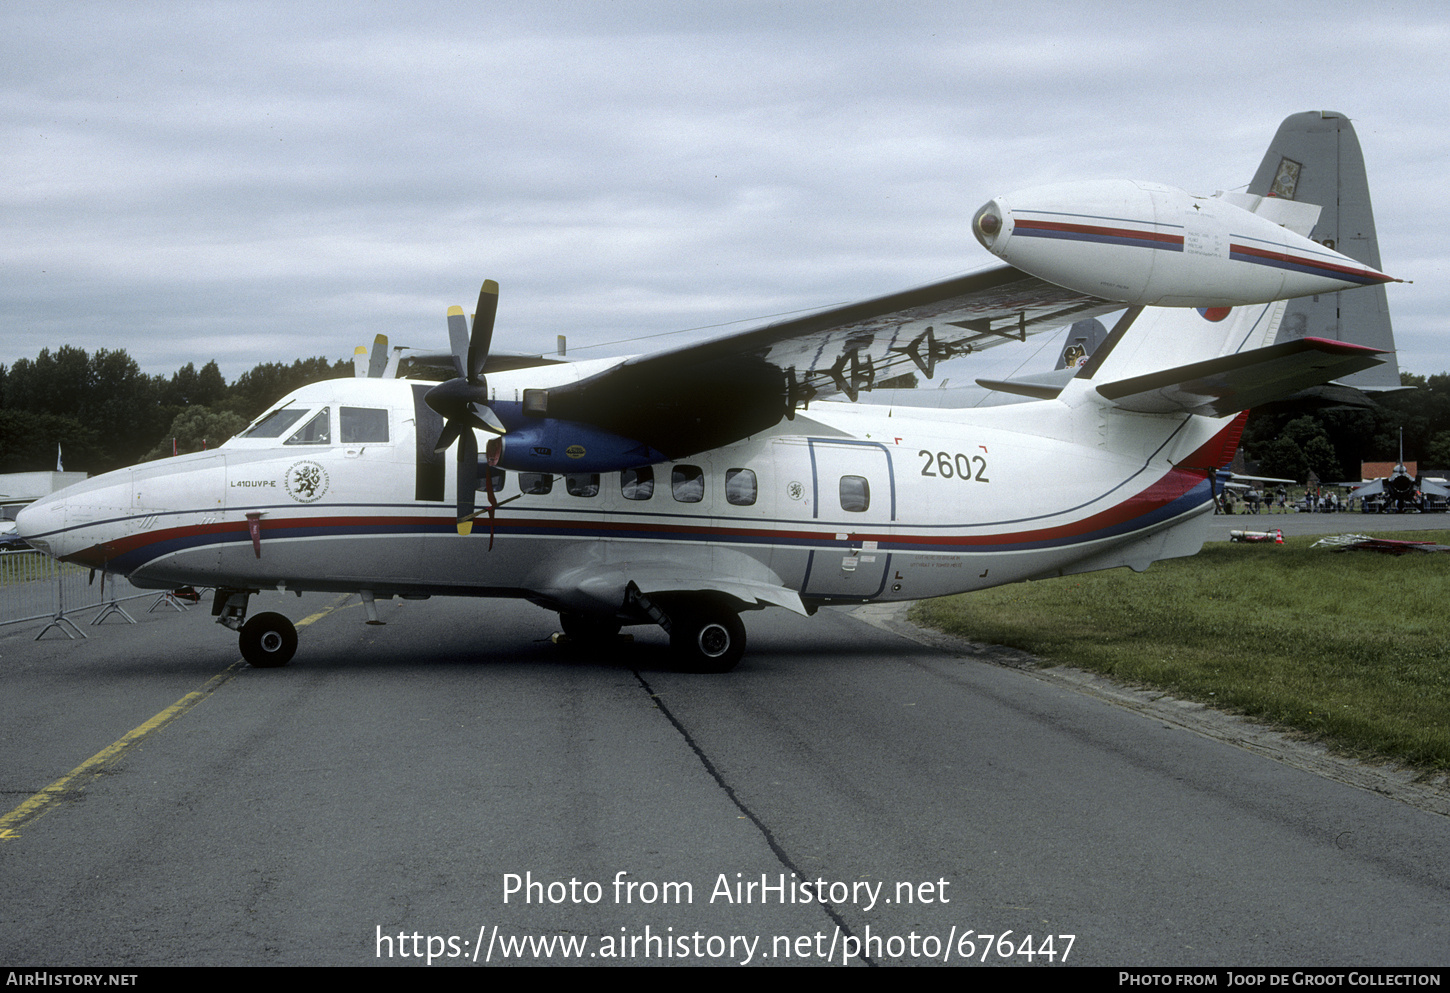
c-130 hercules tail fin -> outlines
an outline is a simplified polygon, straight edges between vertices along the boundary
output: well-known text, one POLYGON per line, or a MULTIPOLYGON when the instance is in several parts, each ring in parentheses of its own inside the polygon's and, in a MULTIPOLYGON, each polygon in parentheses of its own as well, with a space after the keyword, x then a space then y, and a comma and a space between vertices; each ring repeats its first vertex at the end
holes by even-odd
MULTIPOLYGON (((1378 270, 1381 264, 1365 167, 1358 139, 1349 118, 1335 112, 1324 111, 1293 114, 1281 124, 1248 189, 1248 194, 1283 198, 1320 205, 1322 211, 1309 237, 1378 270)), ((1339 384, 1370 393, 1401 388, 1385 285, 1380 285, 1297 299, 1288 302, 1275 339, 1275 344, 1310 337, 1359 344, 1384 351, 1382 364, 1341 378, 1339 384)), ((1333 391, 1333 384, 1318 390, 1333 391)))

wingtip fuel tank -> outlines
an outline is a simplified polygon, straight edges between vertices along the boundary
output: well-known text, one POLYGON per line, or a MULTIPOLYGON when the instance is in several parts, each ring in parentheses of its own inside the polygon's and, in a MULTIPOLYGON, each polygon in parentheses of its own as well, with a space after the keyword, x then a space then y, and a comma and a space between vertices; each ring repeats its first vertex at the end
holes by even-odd
POLYGON ((1256 304, 1396 280, 1391 277, 1221 197, 1199 197, 1173 187, 1134 181, 1099 181, 1035 187, 994 198, 978 210, 972 220, 973 234, 984 247, 1011 265, 1052 283, 1123 304, 1166 307, 1227 307, 1256 304))

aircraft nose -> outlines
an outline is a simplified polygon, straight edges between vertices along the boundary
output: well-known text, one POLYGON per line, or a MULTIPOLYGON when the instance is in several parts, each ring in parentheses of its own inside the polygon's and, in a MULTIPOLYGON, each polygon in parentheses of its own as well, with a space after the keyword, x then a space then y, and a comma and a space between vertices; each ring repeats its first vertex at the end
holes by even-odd
POLYGON ((31 545, 49 554, 55 555, 47 536, 59 532, 64 525, 64 501, 53 496, 49 496, 36 501, 22 509, 17 515, 16 524, 19 535, 31 545))
POLYGON ((129 498, 131 470, 121 470, 80 482, 34 502, 17 515, 17 531, 30 544, 59 559, 90 564, 98 545, 117 536, 117 521, 126 515, 129 498))

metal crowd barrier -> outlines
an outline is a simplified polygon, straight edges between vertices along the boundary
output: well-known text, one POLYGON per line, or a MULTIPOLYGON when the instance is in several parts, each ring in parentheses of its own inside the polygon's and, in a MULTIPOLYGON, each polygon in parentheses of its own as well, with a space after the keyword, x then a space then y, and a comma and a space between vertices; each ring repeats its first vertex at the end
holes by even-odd
POLYGON ((93 610, 99 611, 90 622, 94 626, 116 615, 134 625, 134 620, 121 604, 125 601, 151 597, 155 600, 149 609, 154 610, 164 605, 182 611, 184 605, 168 591, 159 594, 154 590, 139 590, 123 577, 91 571, 85 567, 60 563, 37 550, 0 551, 0 626, 49 618, 50 622, 36 637, 36 641, 55 628, 73 639, 87 636, 72 619, 73 615, 93 610))

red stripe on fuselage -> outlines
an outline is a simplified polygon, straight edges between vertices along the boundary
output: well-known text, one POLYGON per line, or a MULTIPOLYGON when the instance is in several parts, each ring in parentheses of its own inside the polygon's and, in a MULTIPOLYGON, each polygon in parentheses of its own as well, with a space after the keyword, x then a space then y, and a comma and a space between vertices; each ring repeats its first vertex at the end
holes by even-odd
POLYGON ((1159 242, 1164 244, 1181 246, 1184 240, 1183 236, 1158 232, 1093 225, 1016 219, 1014 223, 1014 229, 1020 228, 1031 230, 1054 231, 1107 237, 1126 238, 1159 242))
MULTIPOLYGON (((851 543, 874 540, 904 551, 920 547, 989 548, 1010 545, 1060 543, 1118 527, 1169 506, 1201 484, 1215 468, 1227 464, 1236 448, 1248 414, 1244 412, 1157 480, 1123 502, 1079 520, 1047 528, 979 535, 959 534, 849 531, 851 543)), ((670 523, 626 520, 606 514, 591 518, 507 517, 500 509, 497 529, 520 531, 534 529, 565 533, 576 531, 592 537, 649 534, 724 540, 734 538, 809 543, 830 542, 843 528, 829 524, 830 530, 670 523)), ((261 535, 264 561, 269 533, 312 531, 317 538, 357 529, 375 528, 453 532, 456 522, 451 512, 428 515, 377 515, 304 517, 262 520, 261 535)), ((66 560, 97 568, 145 547, 210 536, 250 543, 248 523, 244 521, 189 525, 135 534, 66 556, 66 560)))

